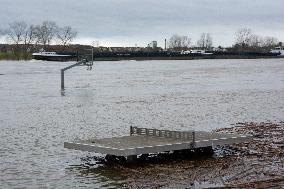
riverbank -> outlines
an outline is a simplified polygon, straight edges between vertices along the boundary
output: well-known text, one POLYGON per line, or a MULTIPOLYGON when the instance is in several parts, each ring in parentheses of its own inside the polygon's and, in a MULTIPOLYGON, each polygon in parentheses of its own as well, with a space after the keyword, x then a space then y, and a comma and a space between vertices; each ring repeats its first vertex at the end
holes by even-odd
MULTIPOLYGON (((157 60, 189 60, 212 59, 265 59, 280 58, 284 58, 284 56, 270 55, 272 54, 266 53, 233 53, 211 54, 193 54, 183 55, 178 53, 164 54, 159 53, 141 54, 137 53, 133 54, 124 53, 120 54, 112 54, 107 53, 103 54, 94 54, 94 60, 97 61, 113 61, 134 60, 138 61, 157 60)), ((22 54, 24 53, 17 54, 9 52, 0 52, 0 60, 29 60, 33 59, 32 55, 30 54, 22 54)), ((63 61, 76 61, 79 59, 76 57, 72 58, 70 58, 63 61)), ((49 60, 52 61, 53 59, 49 60)))
POLYGON ((271 59, 284 58, 283 56, 251 56, 233 55, 214 56, 210 55, 205 55, 201 56, 174 56, 162 57, 164 56, 156 57, 146 57, 148 56, 142 57, 95 57, 94 60, 97 61, 114 61, 133 60, 139 61, 156 60, 193 60, 212 59, 271 59))
MULTIPOLYGON (((243 134, 250 134, 254 136, 254 140, 250 143, 246 143, 224 147, 215 147, 215 155, 212 157, 208 157, 185 159, 177 159, 174 161, 167 161, 160 163, 142 163, 138 165, 116 166, 113 169, 120 171, 123 176, 128 178, 126 188, 190 188, 194 187, 201 188, 225 188, 229 187, 236 188, 252 188, 283 187, 284 185, 284 122, 274 123, 268 122, 266 123, 237 123, 231 128, 225 128, 216 130, 217 132, 243 134)), ((156 162, 152 160, 150 162, 156 162)))
POLYGON ((0 61, 7 60, 31 60, 32 58, 32 57, 29 53, 28 55, 23 53, 17 54, 9 52, 0 52, 0 61))

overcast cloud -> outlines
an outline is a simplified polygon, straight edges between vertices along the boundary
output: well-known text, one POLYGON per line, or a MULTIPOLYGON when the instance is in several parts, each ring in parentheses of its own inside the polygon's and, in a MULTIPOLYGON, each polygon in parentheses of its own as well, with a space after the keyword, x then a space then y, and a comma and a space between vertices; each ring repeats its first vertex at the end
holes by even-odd
POLYGON ((263 0, 177 0, 90 0, 0 0, 0 15, 1 21, 0 28, 5 28, 10 23, 14 21, 23 21, 33 24, 38 24, 45 20, 50 20, 55 21, 59 26, 70 25, 78 31, 78 36, 75 42, 89 44, 94 40, 99 40, 101 45, 108 46, 133 46, 136 44, 139 46, 145 46, 149 42, 156 39, 161 47, 163 43, 164 38, 168 38, 173 34, 189 35, 195 43, 202 32, 206 32, 211 33, 215 46, 218 45, 230 46, 234 41, 234 34, 237 29, 243 27, 249 27, 257 34, 265 36, 276 36, 279 40, 284 41, 284 21, 283 0, 272 0, 274 1, 263 0))

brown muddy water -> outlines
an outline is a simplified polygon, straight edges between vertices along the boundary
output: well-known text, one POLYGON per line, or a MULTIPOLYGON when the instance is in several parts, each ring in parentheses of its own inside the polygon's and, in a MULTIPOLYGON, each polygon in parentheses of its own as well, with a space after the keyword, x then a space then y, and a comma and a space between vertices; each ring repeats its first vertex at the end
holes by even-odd
MULTIPOLYGON (((198 60, 176 61, 136 61, 102 62, 95 63, 94 69, 89 71, 84 67, 77 67, 66 72, 65 79, 66 91, 60 91, 60 69, 72 63, 34 61, 24 62, 0 61, 0 188, 107 188, 136 187, 131 183, 132 177, 125 173, 125 169, 121 168, 115 169, 111 167, 98 164, 96 158, 103 155, 69 150, 63 148, 63 141, 71 141, 77 138, 83 139, 128 135, 130 125, 150 128, 184 130, 202 130, 209 131, 226 127, 239 122, 256 122, 269 121, 277 123, 284 120, 284 59, 258 59, 256 60, 198 60)), ((149 185, 143 185, 150 187, 168 187, 157 180, 145 179, 149 185)), ((181 175, 185 183, 191 172, 181 175)), ((171 163, 172 168, 178 172, 177 167, 182 164, 171 163)), ((217 157, 211 164, 216 164, 223 157, 217 157)), ((181 184, 181 188, 190 185, 180 182, 175 185, 181 184)), ((233 162, 233 156, 227 159, 228 163, 233 162)), ((129 170, 139 172, 140 168, 129 170)), ((154 165, 145 166, 145 170, 154 165)), ((189 171, 191 165, 187 164, 189 171)), ((194 161, 194 166, 199 163, 194 161)), ((163 172, 162 166, 159 172, 163 172)), ((167 177, 168 180, 175 177, 167 177)))

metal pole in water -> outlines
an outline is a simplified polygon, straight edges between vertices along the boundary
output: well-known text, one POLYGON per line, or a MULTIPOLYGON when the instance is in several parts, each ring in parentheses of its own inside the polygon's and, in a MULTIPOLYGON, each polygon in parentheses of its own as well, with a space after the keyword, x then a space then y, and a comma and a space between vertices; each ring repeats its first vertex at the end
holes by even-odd
POLYGON ((92 63, 93 65, 94 57, 94 48, 92 46, 92 63))
POLYGON ((64 90, 64 69, 61 69, 61 90, 64 90))
POLYGON ((82 60, 76 63, 62 69, 61 70, 61 90, 64 90, 65 86, 64 88, 64 73, 65 71, 70 69, 76 66, 82 65, 86 65, 88 66, 87 62, 89 62, 85 59, 82 60))

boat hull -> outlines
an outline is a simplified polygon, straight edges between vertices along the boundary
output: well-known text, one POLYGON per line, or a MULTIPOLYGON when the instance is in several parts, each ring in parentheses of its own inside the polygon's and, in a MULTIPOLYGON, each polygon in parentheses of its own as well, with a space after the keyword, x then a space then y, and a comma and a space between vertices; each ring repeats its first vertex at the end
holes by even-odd
POLYGON ((39 60, 52 61, 69 61, 74 59, 76 57, 74 56, 51 56, 37 55, 33 55, 33 59, 39 60))

